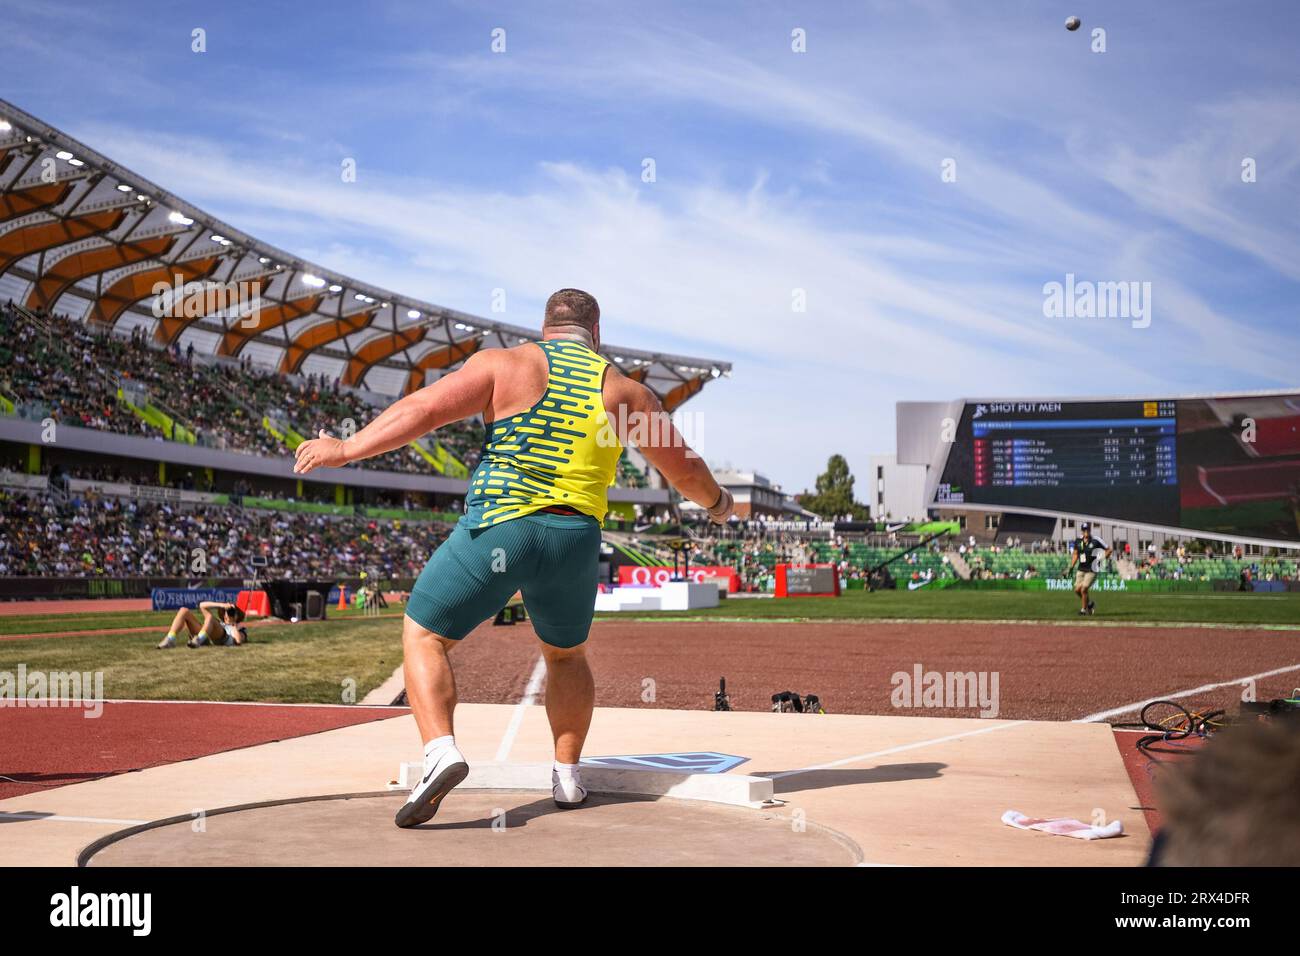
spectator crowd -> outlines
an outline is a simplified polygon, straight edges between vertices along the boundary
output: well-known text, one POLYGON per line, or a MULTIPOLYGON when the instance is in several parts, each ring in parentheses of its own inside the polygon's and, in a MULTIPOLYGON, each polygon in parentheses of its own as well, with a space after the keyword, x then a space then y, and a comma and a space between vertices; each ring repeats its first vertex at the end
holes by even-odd
POLYGON ((251 558, 266 557, 265 578, 335 577, 372 571, 386 577, 418 576, 430 554, 451 530, 441 522, 417 522, 218 506, 187 506, 90 495, 61 498, 46 494, 0 491, 0 576, 100 576, 243 577, 252 574, 251 558))
MULTIPOLYGON (((166 350, 154 349, 138 326, 127 339, 60 315, 40 316, 35 324, 9 305, 0 310, 0 393, 16 404, 18 413, 78 426, 160 439, 185 440, 177 424, 203 446, 268 456, 287 456, 291 450, 264 422, 284 436, 289 429, 307 438, 323 428, 338 436, 362 428, 381 410, 357 394, 319 376, 288 376, 258 368, 248 359, 220 362, 196 358, 192 343, 183 349, 176 343, 166 350), (132 411, 129 404, 155 406, 171 423, 154 426, 132 411)), ((484 430, 479 422, 460 422, 438 431, 435 439, 470 470, 477 464, 484 430)), ((411 473, 430 473, 434 468, 415 449, 405 448, 368 460, 363 467, 411 473)))

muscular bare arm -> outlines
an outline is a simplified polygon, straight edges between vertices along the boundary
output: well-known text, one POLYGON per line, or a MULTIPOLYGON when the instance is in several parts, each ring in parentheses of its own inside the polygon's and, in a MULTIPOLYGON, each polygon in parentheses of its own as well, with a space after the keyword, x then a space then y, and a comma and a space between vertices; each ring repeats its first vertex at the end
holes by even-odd
POLYGON ((608 375, 605 392, 606 408, 620 437, 632 442, 669 483, 685 497, 707 510, 715 522, 722 523, 731 515, 734 505, 729 494, 719 486, 705 462, 685 442, 658 398, 650 389, 611 369, 608 375))
POLYGON ((491 400, 498 357, 491 349, 471 356, 460 369, 392 404, 366 426, 345 441, 329 436, 322 428, 318 438, 301 443, 295 451, 295 473, 304 474, 318 467, 334 467, 376 456, 403 446, 439 427, 484 412, 491 400))

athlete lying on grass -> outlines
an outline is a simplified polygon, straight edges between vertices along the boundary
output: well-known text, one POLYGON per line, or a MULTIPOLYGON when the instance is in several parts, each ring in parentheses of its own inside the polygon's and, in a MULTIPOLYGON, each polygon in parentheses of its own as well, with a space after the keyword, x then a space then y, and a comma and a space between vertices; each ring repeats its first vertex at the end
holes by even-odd
POLYGON ((210 601, 201 603, 198 610, 202 615, 185 607, 178 610, 166 636, 156 647, 160 649, 175 648, 177 636, 183 632, 189 635, 186 646, 193 648, 207 645, 218 646, 237 646, 248 642, 247 629, 241 625, 246 614, 234 604, 210 601))

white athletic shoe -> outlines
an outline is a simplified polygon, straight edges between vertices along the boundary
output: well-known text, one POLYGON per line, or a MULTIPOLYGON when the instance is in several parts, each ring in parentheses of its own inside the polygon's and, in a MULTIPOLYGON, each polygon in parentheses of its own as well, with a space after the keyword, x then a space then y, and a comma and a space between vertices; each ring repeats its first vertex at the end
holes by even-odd
POLYGON ((168 649, 175 648, 176 645, 174 636, 169 634, 156 646, 159 649, 168 649))
POLYGON ((412 827, 426 822, 434 817, 442 801, 453 788, 463 782, 468 773, 468 765, 458 748, 453 745, 442 748, 432 762, 426 756, 423 777, 414 787, 407 801, 398 811, 395 818, 395 824, 402 828, 412 827))
POLYGON ((582 806, 588 798, 588 792, 581 784, 580 772, 561 775, 554 767, 552 773, 553 797, 556 805, 563 809, 573 809, 582 806))

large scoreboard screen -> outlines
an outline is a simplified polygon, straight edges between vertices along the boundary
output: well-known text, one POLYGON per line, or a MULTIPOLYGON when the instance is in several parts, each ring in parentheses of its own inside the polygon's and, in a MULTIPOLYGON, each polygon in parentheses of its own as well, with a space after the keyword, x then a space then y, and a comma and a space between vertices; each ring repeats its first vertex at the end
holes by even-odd
POLYGON ((1286 541, 1300 540, 1300 395, 1229 398, 1090 401, 972 401, 965 404, 937 484, 934 505, 974 505, 1087 514, 1121 521, 1286 541))

